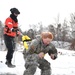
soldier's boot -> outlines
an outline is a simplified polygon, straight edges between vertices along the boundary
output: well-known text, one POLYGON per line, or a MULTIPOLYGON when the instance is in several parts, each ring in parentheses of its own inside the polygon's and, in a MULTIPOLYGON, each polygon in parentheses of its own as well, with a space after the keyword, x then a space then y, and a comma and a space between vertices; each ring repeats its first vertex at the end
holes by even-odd
POLYGON ((51 70, 49 69, 47 70, 41 71, 41 75, 51 75, 51 70))
POLYGON ((10 62, 6 61, 5 63, 9 68, 13 68, 17 66, 14 65, 10 62))

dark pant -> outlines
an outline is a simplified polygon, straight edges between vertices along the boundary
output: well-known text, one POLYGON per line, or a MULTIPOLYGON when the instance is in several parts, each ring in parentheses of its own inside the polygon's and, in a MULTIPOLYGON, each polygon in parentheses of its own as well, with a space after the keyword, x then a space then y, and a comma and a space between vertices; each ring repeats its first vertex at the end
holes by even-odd
POLYGON ((4 35, 4 41, 6 46, 8 50, 7 51, 6 59, 10 64, 13 57, 13 55, 15 48, 15 43, 14 38, 7 35, 4 35))

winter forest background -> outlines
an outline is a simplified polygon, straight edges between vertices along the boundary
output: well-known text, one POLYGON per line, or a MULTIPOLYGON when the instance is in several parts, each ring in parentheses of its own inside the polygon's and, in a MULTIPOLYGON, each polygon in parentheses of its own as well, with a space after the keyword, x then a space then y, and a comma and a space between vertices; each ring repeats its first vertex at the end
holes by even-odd
MULTIPOLYGON (((43 22, 39 22, 38 24, 29 25, 30 29, 29 27, 29 30, 23 32, 21 28, 20 29, 20 25, 19 24, 19 28, 22 33, 22 34, 27 35, 32 39, 37 38, 38 38, 40 33, 43 31, 49 31, 53 33, 54 38, 52 43, 54 43, 54 45, 58 48, 68 49, 71 50, 75 50, 75 13, 71 13, 70 15, 70 19, 68 22, 67 19, 64 19, 63 23, 59 23, 60 17, 58 13, 57 18, 55 18, 55 23, 51 24, 47 25, 49 26, 44 27, 42 23, 43 22)), ((1 46, 0 50, 6 50, 6 48, 4 44, 3 37, 3 31, 4 25, 0 20, 0 48, 1 46), (2 48, 3 45, 4 48, 2 48)), ((22 36, 18 36, 20 37, 15 38, 17 44, 23 45, 21 43, 22 39, 21 41, 22 36)))
MULTIPOLYGON (((23 35, 27 35, 32 39, 39 38, 40 33, 43 31, 49 31, 53 33, 54 38, 52 42, 56 47, 58 51, 58 58, 55 60, 49 59, 51 58, 47 55, 45 56, 45 60, 46 59, 51 63, 52 71, 52 75, 75 75, 75 59, 74 61, 75 57, 75 13, 71 13, 70 16, 70 20, 64 19, 63 23, 61 23, 59 22, 60 18, 59 14, 58 16, 57 14, 57 18, 55 18, 55 23, 50 24, 45 27, 42 23, 42 22, 37 23, 39 24, 33 24, 28 27, 31 27, 27 29, 30 29, 26 31, 22 31, 21 26, 20 24, 19 27, 19 28, 23 35)), ((16 48, 14 54, 13 61, 12 61, 16 66, 16 68, 8 68, 5 64, 6 59, 5 61, 5 59, 7 50, 5 46, 3 34, 4 22, 3 24, 1 20, 0 23, 0 75, 23 75, 23 73, 25 69, 24 65, 25 63, 22 52, 24 49, 23 43, 21 37, 22 39, 22 35, 19 36, 15 38, 16 44, 16 48)), ((40 75, 40 69, 37 68, 36 74, 34 75, 40 75)))

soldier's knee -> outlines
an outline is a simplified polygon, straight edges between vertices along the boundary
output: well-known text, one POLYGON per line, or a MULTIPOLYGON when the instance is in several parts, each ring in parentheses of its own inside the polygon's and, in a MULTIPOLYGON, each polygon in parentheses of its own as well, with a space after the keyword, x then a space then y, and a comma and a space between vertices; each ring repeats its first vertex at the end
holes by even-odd
POLYGON ((45 70, 43 70, 41 71, 41 75, 51 75, 51 70, 49 69, 45 70))
POLYGON ((25 62, 25 67, 26 69, 30 67, 37 67, 39 65, 37 63, 31 62, 27 62, 26 64, 25 62))
POLYGON ((46 66, 42 69, 45 70, 50 70, 52 68, 50 66, 46 66))
POLYGON ((36 72, 37 66, 31 65, 27 66, 26 67, 26 71, 27 71, 32 74, 34 74, 36 72))
POLYGON ((35 74, 34 73, 36 72, 36 68, 38 67, 34 66, 33 66, 29 69, 31 69, 31 73, 35 74))
POLYGON ((51 63, 47 63, 44 65, 40 65, 40 67, 38 67, 42 70, 46 70, 51 69, 50 64, 51 63))

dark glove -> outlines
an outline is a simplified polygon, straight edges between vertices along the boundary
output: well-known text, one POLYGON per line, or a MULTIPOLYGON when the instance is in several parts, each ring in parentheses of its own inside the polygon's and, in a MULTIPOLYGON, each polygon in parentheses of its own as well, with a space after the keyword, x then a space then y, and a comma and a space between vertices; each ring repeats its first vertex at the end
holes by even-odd
POLYGON ((57 57, 57 49, 55 47, 53 50, 49 50, 48 53, 51 57, 51 54, 55 55, 53 56, 55 57, 51 59, 55 60, 57 57))
POLYGON ((55 47, 54 49, 50 49, 48 52, 49 56, 51 54, 55 54, 56 53, 57 55, 57 49, 55 47))
POLYGON ((57 54, 54 54, 54 61, 57 57, 57 54))
POLYGON ((51 59, 55 60, 57 58, 57 54, 50 54, 51 59))
POLYGON ((12 33, 13 32, 16 32, 20 30, 17 28, 11 28, 12 33))
POLYGON ((20 30, 16 29, 14 29, 13 27, 12 32, 16 32, 20 30))

